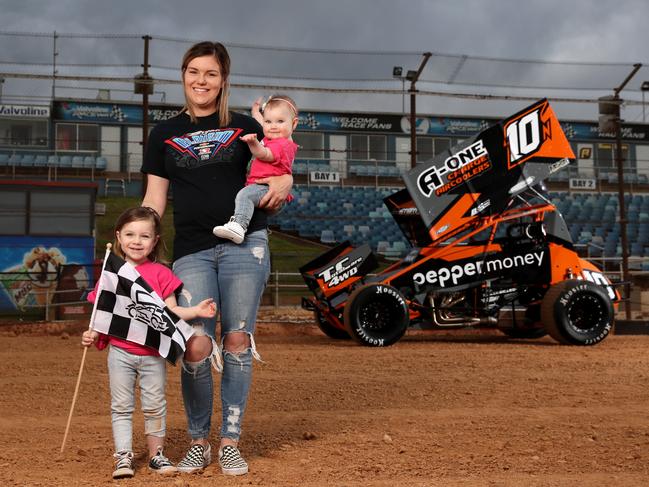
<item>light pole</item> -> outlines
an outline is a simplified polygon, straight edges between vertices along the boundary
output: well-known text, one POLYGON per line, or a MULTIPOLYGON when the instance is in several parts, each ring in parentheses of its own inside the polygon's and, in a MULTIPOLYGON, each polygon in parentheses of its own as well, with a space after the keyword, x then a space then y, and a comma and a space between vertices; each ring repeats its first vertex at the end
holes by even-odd
POLYGON ((635 64, 633 69, 620 86, 614 89, 614 96, 607 96, 600 98, 599 110, 600 114, 599 120, 600 126, 600 131, 608 132, 612 123, 614 127, 616 140, 616 159, 618 179, 618 191, 619 213, 620 232, 622 256, 622 280, 624 284, 625 310, 627 320, 631 320, 630 285, 628 262, 627 217, 625 208, 624 189, 624 179, 623 164, 624 160, 622 152, 622 130, 621 126, 622 122, 620 111, 622 101, 619 95, 627 84, 641 67, 641 64, 635 64))
POLYGON ((405 113, 405 79, 402 75, 404 69, 400 66, 396 66, 394 67, 393 68, 393 77, 397 79, 400 79, 402 83, 402 114, 405 113))
POLYGON ((53 38, 53 47, 52 78, 52 90, 51 97, 53 101, 55 97, 56 81, 56 75, 58 72, 56 68, 56 59, 59 54, 57 50, 57 42, 58 36, 56 31, 54 31, 53 38))
POLYGON ((645 112, 645 92, 649 90, 649 81, 644 81, 641 85, 640 90, 641 88, 642 96, 642 103, 643 123, 647 122, 646 121, 645 112))
MULTIPOLYGON (((153 94, 154 90, 154 83, 153 78, 148 74, 149 62, 149 41, 153 38, 147 34, 141 37, 144 41, 144 61, 142 65, 144 69, 143 73, 135 76, 134 91, 135 94, 142 94, 143 98, 142 109, 142 155, 143 159, 148 139, 148 122, 149 100, 149 95, 153 94)), ((142 196, 146 195, 147 178, 144 177, 142 185, 142 196)))
POLYGON ((429 58, 433 54, 429 52, 425 52, 419 67, 416 71, 412 70, 408 71, 405 78, 411 82, 409 90, 410 96, 410 127, 411 149, 411 168, 416 167, 417 155, 416 130, 416 89, 415 85, 419 78, 429 58))

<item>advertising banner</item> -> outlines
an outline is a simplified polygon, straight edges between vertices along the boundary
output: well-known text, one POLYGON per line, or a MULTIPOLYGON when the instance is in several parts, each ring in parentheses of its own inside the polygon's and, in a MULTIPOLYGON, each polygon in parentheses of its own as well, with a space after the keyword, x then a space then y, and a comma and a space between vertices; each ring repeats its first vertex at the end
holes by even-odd
POLYGON ((79 301, 93 284, 94 237, 70 237, 0 236, 0 311, 10 311, 21 310, 25 308, 59 302, 79 301))
MULTIPOLYGON (((297 131, 306 131, 356 132, 406 134, 410 134, 410 115, 398 115, 359 113, 341 114, 314 112, 306 112, 300 115, 297 131)), ((478 134, 499 121, 494 118, 473 118, 440 116, 426 117, 418 116, 416 120, 416 134, 421 135, 448 137, 470 137, 478 134)), ((598 123, 580 122, 562 122, 561 127, 567 139, 592 140, 610 139, 614 138, 616 134, 599 132, 598 123)), ((649 127, 642 124, 623 124, 622 129, 622 136, 623 140, 649 141, 649 127)))
MULTIPOLYGON (((116 104, 106 103, 83 102, 64 101, 66 102, 56 102, 54 106, 54 118, 58 120, 69 121, 98 122, 108 122, 120 124, 140 124, 142 121, 142 107, 137 105, 116 104)), ((149 107, 149 121, 154 122, 161 121, 176 115, 180 112, 180 108, 158 107, 149 107)))
POLYGON ((50 106, 20 105, 0 104, 0 117, 7 118, 49 118, 50 114, 50 106))

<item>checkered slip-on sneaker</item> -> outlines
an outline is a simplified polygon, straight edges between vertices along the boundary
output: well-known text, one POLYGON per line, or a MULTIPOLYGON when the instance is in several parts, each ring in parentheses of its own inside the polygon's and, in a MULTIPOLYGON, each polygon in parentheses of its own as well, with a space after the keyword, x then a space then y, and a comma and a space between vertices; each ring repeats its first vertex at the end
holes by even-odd
POLYGON ((228 475, 243 475, 248 473, 248 465, 241 455, 238 449, 231 445, 227 445, 219 450, 219 461, 223 474, 228 475))
POLYGON ((149 465, 149 469, 158 473, 165 475, 171 474, 179 471, 163 453, 162 447, 159 447, 157 453, 150 460, 149 465))
POLYGON ((200 444, 195 444, 190 447, 185 456, 177 465, 177 470, 181 472, 188 473, 199 471, 211 463, 211 448, 208 443, 206 447, 200 444))
POLYGON ((114 454, 115 462, 115 468, 112 475, 112 479, 116 479, 129 478, 134 476, 133 453, 130 451, 121 451, 114 454))

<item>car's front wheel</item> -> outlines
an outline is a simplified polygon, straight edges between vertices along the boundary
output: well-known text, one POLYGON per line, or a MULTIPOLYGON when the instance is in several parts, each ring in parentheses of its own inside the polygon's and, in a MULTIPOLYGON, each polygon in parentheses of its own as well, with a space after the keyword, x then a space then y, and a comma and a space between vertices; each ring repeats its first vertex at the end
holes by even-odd
POLYGON ((550 336, 561 343, 575 345, 595 345, 607 337, 613 325, 614 319, 613 305, 606 291, 603 287, 588 281, 571 279, 555 284, 547 292, 543 299, 541 309, 541 319, 550 336))

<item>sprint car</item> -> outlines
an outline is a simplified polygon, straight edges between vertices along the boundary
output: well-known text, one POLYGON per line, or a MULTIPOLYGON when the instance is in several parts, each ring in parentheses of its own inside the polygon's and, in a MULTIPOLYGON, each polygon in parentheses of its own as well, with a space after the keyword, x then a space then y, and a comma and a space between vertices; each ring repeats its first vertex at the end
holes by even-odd
POLYGON ((366 346, 388 346, 398 341, 410 326, 424 329, 489 326, 496 327, 511 338, 539 338, 548 334, 561 344, 594 345, 606 338, 613 326, 614 309, 621 298, 614 285, 594 264, 578 256, 563 217, 549 199, 543 181, 575 160, 573 151, 548 101, 543 99, 443 153, 403 174, 404 188, 386 197, 384 203, 412 246, 406 257, 377 273, 378 260, 367 244, 354 248, 347 242, 343 242, 301 267, 300 273, 314 296, 302 298, 302 306, 314 312, 316 323, 327 336, 336 339, 352 338, 366 346))

